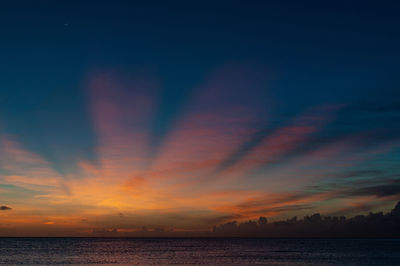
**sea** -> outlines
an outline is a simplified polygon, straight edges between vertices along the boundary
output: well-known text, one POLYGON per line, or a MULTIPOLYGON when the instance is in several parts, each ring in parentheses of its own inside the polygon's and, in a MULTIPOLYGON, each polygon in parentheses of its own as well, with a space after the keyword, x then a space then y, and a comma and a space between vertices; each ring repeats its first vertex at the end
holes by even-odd
POLYGON ((250 239, 238 238, 0 238, 0 264, 7 265, 142 265, 400 265, 400 239, 270 239, 254 238, 250 239))

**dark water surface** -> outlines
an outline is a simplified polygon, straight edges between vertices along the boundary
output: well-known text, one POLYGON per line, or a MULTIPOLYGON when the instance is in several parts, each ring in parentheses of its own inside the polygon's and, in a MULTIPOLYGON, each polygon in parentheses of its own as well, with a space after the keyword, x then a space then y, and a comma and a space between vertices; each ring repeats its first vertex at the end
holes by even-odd
POLYGON ((108 238, 0 238, 0 264, 12 265, 17 264, 31 265, 56 264, 101 264, 140 265, 164 265, 168 264, 201 265, 400 265, 400 239, 206 239, 202 238, 164 239, 108 238))

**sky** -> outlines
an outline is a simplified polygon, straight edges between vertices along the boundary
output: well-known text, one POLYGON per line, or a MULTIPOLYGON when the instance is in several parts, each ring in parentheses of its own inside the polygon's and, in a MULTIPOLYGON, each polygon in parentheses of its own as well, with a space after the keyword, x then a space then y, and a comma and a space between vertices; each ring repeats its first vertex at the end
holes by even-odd
POLYGON ((264 216, 273 221, 318 212, 325 215, 355 215, 372 211, 389 211, 400 198, 400 51, 400 4, 395 1, 146 1, 37 1, 8 0, 1 2, 0 15, 0 234, 35 236, 89 234, 95 230, 135 231, 143 228, 182 231, 209 230, 212 226, 234 220, 243 221, 264 216))

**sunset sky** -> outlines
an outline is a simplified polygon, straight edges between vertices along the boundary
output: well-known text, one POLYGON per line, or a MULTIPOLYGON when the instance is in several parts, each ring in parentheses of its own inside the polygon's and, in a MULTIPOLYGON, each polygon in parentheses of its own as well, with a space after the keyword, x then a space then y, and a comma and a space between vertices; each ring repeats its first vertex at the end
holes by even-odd
POLYGON ((315 213, 351 216, 372 211, 389 211, 400 197, 400 4, 393 1, 144 1, 140 4, 133 1, 6 1, 1 2, 0 12, 0 235, 83 235, 98 230, 136 231, 144 227, 179 231, 208 230, 214 225, 234 220, 243 221, 265 216, 271 221, 315 213))

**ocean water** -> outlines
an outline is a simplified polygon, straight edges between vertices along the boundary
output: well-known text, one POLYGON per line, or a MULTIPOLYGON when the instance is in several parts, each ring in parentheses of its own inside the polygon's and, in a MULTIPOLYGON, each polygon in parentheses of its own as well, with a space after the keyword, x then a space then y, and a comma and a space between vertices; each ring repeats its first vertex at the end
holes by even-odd
POLYGON ((195 238, 168 239, 156 238, 141 239, 133 238, 0 238, 0 264, 15 265, 21 264, 25 265, 72 264, 135 265, 171 265, 175 264, 188 265, 400 265, 400 239, 217 239, 195 238))

